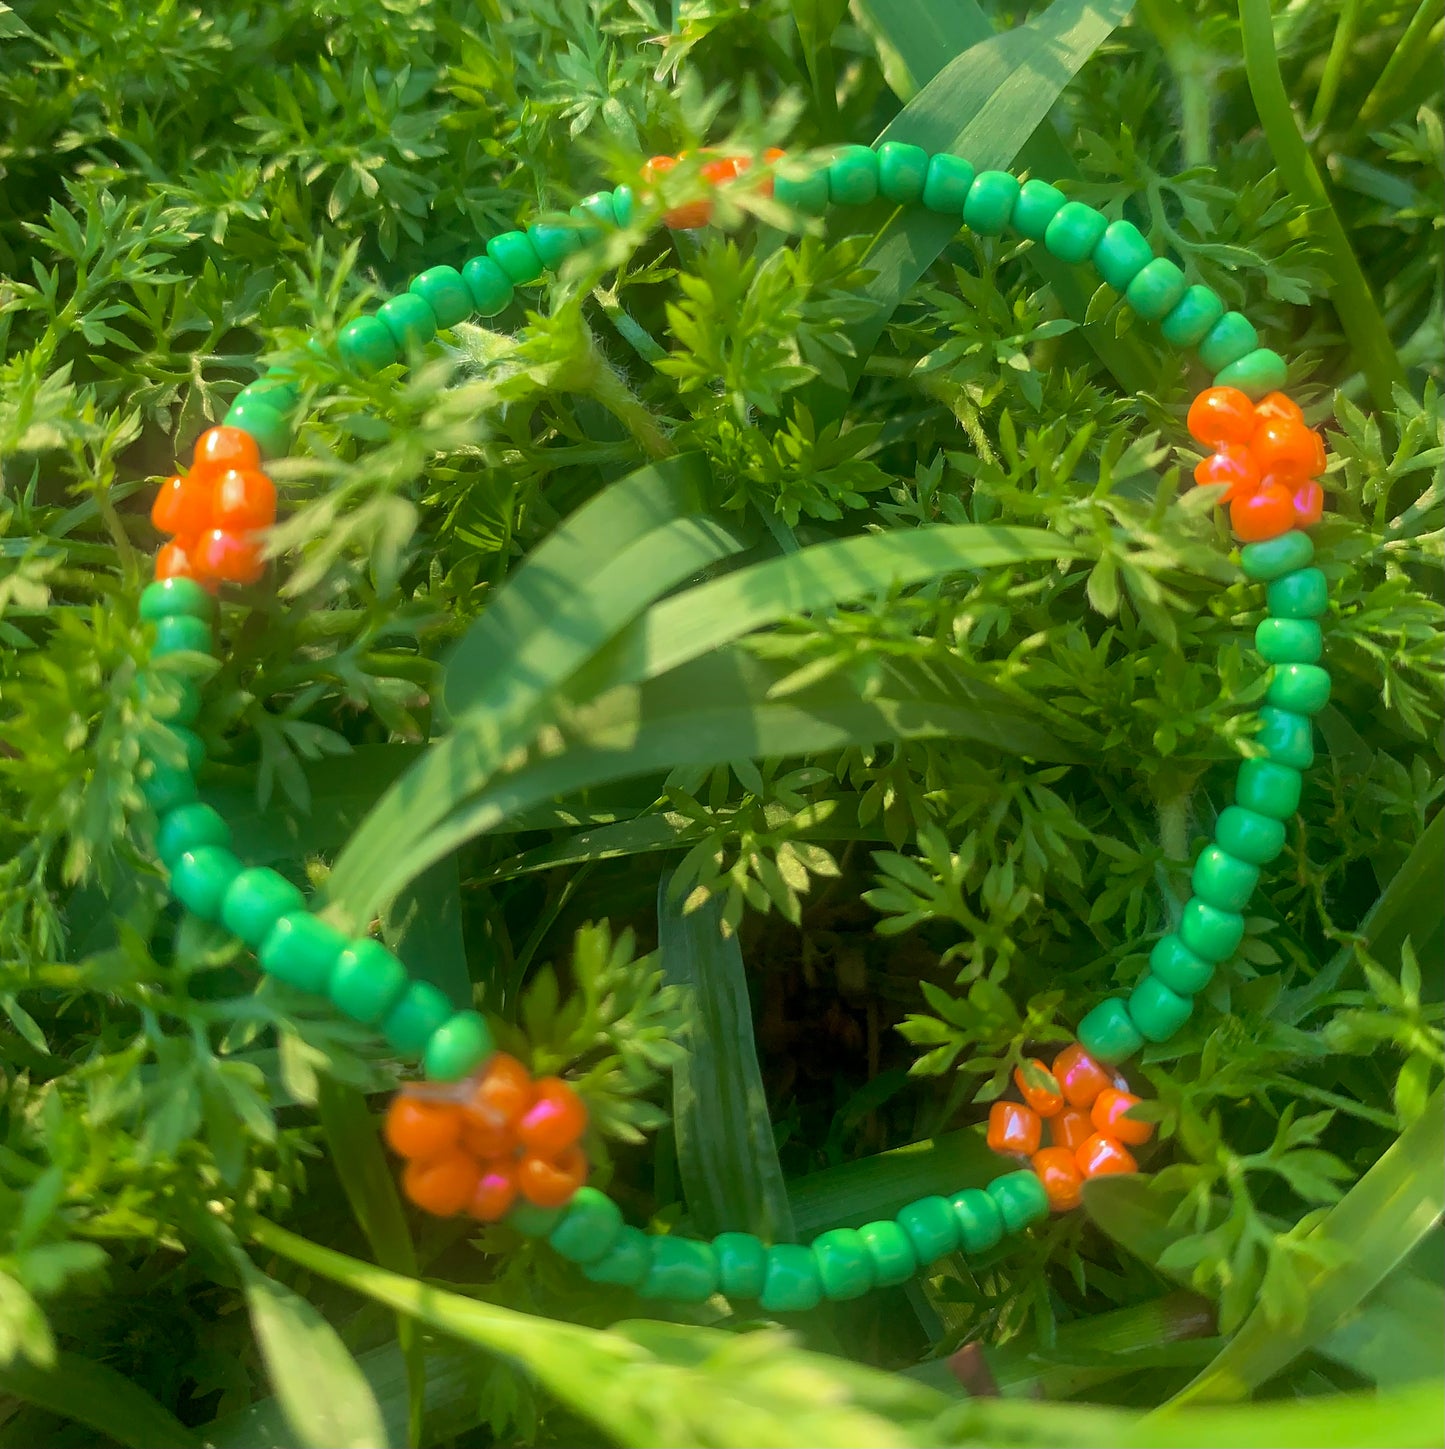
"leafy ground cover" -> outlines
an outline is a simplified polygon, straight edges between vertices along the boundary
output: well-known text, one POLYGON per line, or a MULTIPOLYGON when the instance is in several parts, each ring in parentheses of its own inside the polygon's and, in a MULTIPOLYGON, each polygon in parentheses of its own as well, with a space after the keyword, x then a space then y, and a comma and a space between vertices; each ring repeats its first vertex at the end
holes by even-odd
POLYGON ((1036 12, 938 0, 432 2, 24 0, 0 7, 0 1047, 0 1443, 19 1445, 1439 1444, 1442 1295, 1441 899, 1442 149, 1439 0, 1055 2, 1036 12), (398 1201, 375 1121, 399 1065, 166 906, 136 780, 150 487, 268 362, 293 366, 313 400, 282 482, 275 576, 226 611, 226 656, 206 689, 207 794, 235 824, 242 853, 325 892, 339 920, 380 924, 413 971, 482 1008, 538 1069, 572 1073, 592 1104, 597 1171, 633 1221, 684 1232, 739 1227, 800 1239, 993 1174, 977 1125, 1018 1061, 1140 972, 1256 725, 1251 610, 1207 501, 1190 496, 1181 404, 1199 380, 1116 305, 1027 246, 956 234, 938 219, 865 210, 808 227, 743 192, 720 204, 730 232, 623 234, 488 327, 461 325, 411 373, 360 381, 308 346, 431 262, 461 262, 490 233, 636 174, 641 157, 711 144, 806 147, 887 136, 1034 173, 1141 225, 1292 358, 1292 387, 1330 439, 1331 704, 1299 817, 1239 953, 1183 1034, 1138 1069, 1160 1121, 1148 1179, 1109 1184, 993 1261, 946 1260, 926 1281, 774 1326, 601 1289, 511 1231, 413 1219, 398 1201))

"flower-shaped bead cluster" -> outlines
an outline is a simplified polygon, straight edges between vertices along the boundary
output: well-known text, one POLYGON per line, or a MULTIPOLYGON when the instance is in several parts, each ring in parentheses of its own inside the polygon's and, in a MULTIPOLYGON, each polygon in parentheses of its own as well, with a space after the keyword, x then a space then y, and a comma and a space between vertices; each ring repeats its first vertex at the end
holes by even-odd
POLYGON ((253 437, 238 428, 219 426, 204 432, 196 442, 191 471, 168 478, 159 491, 150 514, 156 527, 174 539, 159 550, 155 566, 156 578, 189 577, 212 589, 224 582, 243 584, 257 581, 265 570, 259 531, 275 523, 277 494, 271 479, 261 470, 259 449, 253 437))
POLYGON ((1199 485, 1225 485, 1233 531, 1243 542, 1257 542, 1318 523, 1323 511, 1323 492, 1317 480, 1324 472, 1327 460, 1321 435, 1306 425, 1300 408, 1283 393, 1272 393, 1256 404, 1243 391, 1219 385, 1202 391, 1192 402, 1186 423, 1194 439, 1216 450, 1196 467, 1194 476, 1199 485))
POLYGON ((417 1206, 442 1217, 464 1212, 482 1221, 499 1221, 519 1199, 541 1208, 562 1207, 586 1181, 588 1165, 579 1143, 587 1124, 587 1109, 570 1085, 558 1077, 533 1079, 524 1065, 505 1053, 495 1053, 478 1074, 454 1087, 403 1088, 389 1108, 385 1129, 388 1144, 408 1162, 403 1177, 404 1192, 417 1206))
POLYGON ((1098 1176, 1137 1171, 1137 1165, 1127 1146, 1142 1145, 1152 1134, 1151 1126, 1126 1115, 1141 1100, 1122 1089, 1115 1077, 1074 1042, 1055 1058, 1051 1069, 1035 1058, 1014 1073, 1023 1102, 996 1101, 990 1110, 986 1142, 994 1152, 1027 1158, 1042 1182, 1054 1211, 1067 1211, 1079 1205, 1084 1180, 1098 1176), (1049 1123, 1050 1145, 1042 1145, 1044 1121, 1049 1123))
MULTIPOLYGON (((712 219, 712 201, 706 198, 681 205, 664 214, 664 224, 671 230, 691 230, 706 227, 712 219)), ((700 169, 701 178, 712 188, 736 180, 750 167, 750 159, 742 156, 718 156, 705 162, 700 169)), ((642 168, 643 181, 656 182, 689 154, 685 152, 676 158, 662 155, 651 157, 642 168)), ((779 148, 769 148, 763 155, 764 163, 770 165, 785 155, 779 148)), ((772 195, 772 180, 768 176, 758 187, 766 195, 772 195)))

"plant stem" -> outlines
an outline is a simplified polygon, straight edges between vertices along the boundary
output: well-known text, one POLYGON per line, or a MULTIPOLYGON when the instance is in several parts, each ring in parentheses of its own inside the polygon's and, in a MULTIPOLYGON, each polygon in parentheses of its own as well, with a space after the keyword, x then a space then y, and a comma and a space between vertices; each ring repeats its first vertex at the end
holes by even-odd
POLYGON ((1422 65, 1439 56, 1439 38, 1430 34, 1445 14, 1445 0, 1421 0, 1418 7, 1361 107, 1359 118, 1362 124, 1368 126, 1376 122, 1382 109, 1422 65))
POLYGON ((1310 120, 1311 130, 1317 133, 1325 127, 1335 100, 1353 44, 1359 21, 1360 0, 1344 0, 1315 99, 1310 120))
POLYGON ((1196 42, 1194 26, 1177 0, 1138 0, 1139 13, 1155 35, 1175 76, 1179 91, 1181 114, 1181 156, 1186 168, 1209 165, 1210 160, 1210 73, 1213 67, 1210 53, 1196 42))

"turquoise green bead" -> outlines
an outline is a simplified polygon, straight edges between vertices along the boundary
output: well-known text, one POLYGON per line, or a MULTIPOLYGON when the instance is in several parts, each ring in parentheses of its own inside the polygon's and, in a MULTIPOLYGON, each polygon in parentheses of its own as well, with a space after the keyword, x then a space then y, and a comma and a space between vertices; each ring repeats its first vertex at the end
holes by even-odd
POLYGON ((182 854, 203 846, 230 847, 233 834, 224 819, 210 806, 195 801, 178 806, 163 815, 156 836, 156 855, 162 864, 171 869, 182 854))
POLYGON ((1199 957, 1217 964, 1229 959, 1238 948, 1244 933, 1244 919, 1238 911, 1221 909, 1196 896, 1187 901, 1182 912, 1178 933, 1185 946, 1199 957))
POLYGON ((1216 372, 1213 381, 1216 386, 1234 386, 1256 401, 1284 387, 1287 381, 1287 366, 1283 358, 1271 348, 1257 348, 1216 372))
POLYGON ((651 1262, 647 1273, 637 1290, 642 1297, 688 1303, 701 1303, 718 1290, 718 1266, 710 1244, 693 1240, 670 1237, 656 1237, 651 1240, 651 1262))
POLYGON ((411 281, 409 291, 422 299, 429 308, 438 328, 449 328, 467 319, 473 311, 472 296, 461 274, 452 266, 438 265, 425 270, 411 281))
POLYGON ((1166 258, 1159 257, 1150 261, 1134 276, 1125 291, 1125 300, 1136 313, 1147 320, 1156 320, 1168 314, 1184 296, 1188 285, 1184 274, 1178 266, 1166 258))
POLYGON ((1299 770, 1307 769, 1314 764, 1313 725, 1309 716, 1265 706, 1258 712, 1263 726, 1255 741, 1265 748, 1267 758, 1299 770))
POLYGON ((1191 886, 1195 897, 1222 911, 1239 912, 1246 907, 1258 883, 1260 872, 1257 866, 1233 856, 1217 845, 1210 845, 1202 851, 1193 868, 1191 886))
POLYGON ((759 1298, 760 1307, 769 1313, 806 1311, 816 1307, 822 1299, 823 1287, 817 1262, 809 1248, 794 1244, 781 1244, 769 1248, 763 1291, 759 1298))
POLYGON ((922 199, 925 208, 936 213, 960 217, 975 175, 975 168, 963 158, 944 153, 932 155, 929 164, 922 199))
POLYGON ((1267 617, 1257 625, 1255 633, 1255 649, 1267 662, 1274 664, 1314 664, 1321 658, 1323 651, 1323 635, 1319 624, 1312 620, 1282 619, 1267 617))
POLYGON ((1270 582, 1266 588, 1266 606, 1271 615, 1278 618, 1301 619, 1315 619, 1325 614, 1328 607, 1328 586, 1324 574, 1318 568, 1310 567, 1293 571, 1270 582))
POLYGON ((424 1048, 423 1067, 428 1079, 440 1082, 453 1082, 465 1078, 494 1054, 495 1046, 491 1032, 480 1014, 470 1009, 453 1015, 432 1033, 424 1048))
POLYGON ((368 937, 352 941, 338 957, 327 984, 328 995, 340 1011, 350 1019, 369 1025, 377 1023, 397 1006, 408 988, 409 978, 403 964, 379 942, 368 937))
POLYGON ((613 1245, 605 1255, 595 1261, 582 1265, 582 1274, 592 1282, 634 1288, 643 1282, 651 1266, 651 1242, 646 1234, 630 1226, 624 1226, 620 1230, 613 1245))
POLYGON ((514 285, 527 285, 542 278, 545 269, 530 239, 524 232, 515 230, 499 234, 489 240, 486 246, 487 255, 498 265, 514 285))
POLYGON ((268 375, 245 386, 235 396, 233 403, 259 402, 288 417, 296 408, 299 402, 300 392, 296 386, 273 375, 268 375))
POLYGON ((584 1186, 579 1188, 564 1209, 562 1218, 549 1234, 550 1245, 563 1257, 577 1264, 594 1264, 612 1252, 622 1235, 623 1223, 621 1212, 613 1201, 595 1188, 584 1186))
POLYGON ((572 211, 574 215, 590 217, 610 228, 614 228, 619 225, 613 193, 606 191, 600 191, 583 198, 572 211))
POLYGON ((205 620, 189 615, 172 615, 157 621, 155 639, 151 651, 152 658, 157 658, 179 652, 210 653, 212 646, 212 634, 210 626, 205 620))
POLYGON ((1152 249, 1143 234, 1132 223, 1121 220, 1108 224, 1091 255, 1092 262, 1103 278, 1116 292, 1124 293, 1137 274, 1154 259, 1152 249))
POLYGON ((1009 172, 998 170, 979 172, 970 188, 963 210, 963 222, 980 235, 1000 235, 1008 224, 1021 190, 1019 181, 1009 172))
POLYGON ((999 1209, 1005 1231, 1010 1234, 1022 1231, 1031 1225, 1047 1218, 1049 1209, 1047 1193, 1037 1175, 1032 1170, 1022 1169, 993 1179, 987 1186, 987 1192, 999 1209))
POLYGON ((1282 821, 1295 814, 1300 800, 1302 781, 1300 771, 1263 759, 1250 759, 1239 766, 1236 788, 1236 802, 1239 806, 1282 821))
POLYGON ((262 969, 287 985, 316 994, 325 994, 332 969, 348 942, 341 932, 307 911, 298 910, 278 918, 257 952, 262 969))
POLYGON ((527 227, 527 235, 544 267, 551 272, 557 272, 567 257, 580 250, 584 243, 583 235, 576 227, 561 223, 539 222, 527 227))
POLYGON ((209 922, 219 922, 222 901, 231 882, 242 869, 241 863, 229 850, 219 846, 199 846, 180 855, 171 869, 170 887, 172 895, 193 914, 209 922))
POLYGON ((513 301, 514 287, 508 275, 489 256, 477 256, 464 263, 461 274, 477 313, 485 317, 493 316, 503 311, 513 301))
POLYGON ((896 1219, 908 1236, 920 1264, 926 1266, 958 1248, 960 1241, 960 1231, 956 1217, 948 1200, 936 1195, 917 1200, 900 1209, 896 1219))
POLYGON ((1022 184, 1012 210, 1010 224, 1019 234, 1031 240, 1042 241, 1053 218, 1065 204, 1067 198, 1055 187, 1041 180, 1031 179, 1022 184))
POLYGON ((260 401, 233 402, 225 417, 225 425, 239 429, 253 438, 264 460, 285 456, 290 447, 291 427, 287 417, 274 408, 261 402, 260 401))
POLYGON ((1131 994, 1128 1005, 1130 1017, 1142 1036, 1151 1042, 1160 1043, 1169 1039, 1185 1024, 1193 1010, 1193 999, 1178 994, 1152 976, 1145 976, 1136 986, 1131 994))
POLYGON ((164 681, 158 689, 154 675, 150 680, 144 677, 139 681, 138 694, 141 701, 156 719, 172 724, 190 725, 200 716, 201 696, 197 683, 187 677, 167 672, 163 677, 164 681))
POLYGON ((1142 1045, 1142 1038, 1127 1010, 1125 1003, 1115 998, 1107 998, 1092 1009, 1081 1021, 1077 1030, 1077 1038, 1087 1053, 1099 1062, 1112 1065, 1133 1055, 1142 1045))
POLYGON ((922 148, 904 143, 886 142, 878 148, 879 189, 884 198, 899 204, 909 204, 919 201, 923 194, 930 157, 922 148))
POLYGON ((139 603, 139 616, 142 621, 156 623, 165 618, 180 616, 193 617, 205 622, 210 620, 214 612, 214 600, 204 587, 192 579, 181 577, 174 577, 153 582, 142 591, 139 603))
POLYGON ((521 1200, 507 1214, 504 1220, 508 1226, 522 1235, 534 1238, 547 1236, 561 1220, 564 1210, 560 1208, 543 1208, 521 1200))
MULTIPOLYGON (((624 228, 631 226, 634 218, 635 198, 632 188, 624 184, 615 188, 612 194, 613 202, 613 212, 618 226, 624 228)), ((824 206, 826 206, 826 181, 824 187, 824 206)))
POLYGON ((1165 340, 1173 346, 1181 348, 1192 347, 1201 341, 1225 313, 1225 304, 1213 290, 1203 285, 1196 284, 1189 287, 1170 312, 1161 319, 1161 332, 1165 340))
POLYGON ((983 1189, 969 1188, 952 1195, 949 1202, 959 1227, 961 1247, 966 1254, 978 1254, 994 1247, 1001 1241, 1004 1231, 1002 1214, 996 1201, 983 1189))
POLYGON ((1268 705, 1312 716, 1320 712, 1329 701, 1332 687, 1329 674, 1324 669, 1310 663, 1288 663, 1276 667, 1265 697, 1268 705))
POLYGON ((862 1296, 873 1287, 874 1275, 872 1259, 863 1240, 855 1230, 842 1228, 823 1233, 810 1245, 824 1295, 831 1300, 844 1301, 862 1296))
POLYGON ((827 168, 820 168, 800 177, 791 177, 781 174, 774 177, 774 198, 778 203, 806 216, 819 216, 826 210, 829 199, 829 180, 827 168))
POLYGON ((1190 950, 1176 934, 1171 932, 1158 941, 1151 952, 1149 963, 1151 976, 1182 997, 1195 995, 1209 984, 1216 971, 1216 966, 1190 950))
POLYGON ((378 308, 376 316, 390 331, 399 349, 405 352, 422 347, 435 336, 439 319, 423 297, 413 292, 407 292, 392 298, 378 308))
POLYGON ((850 145, 843 147, 832 156, 827 167, 829 199, 833 205, 862 205, 874 201, 879 193, 879 165, 877 153, 867 146, 850 145))
POLYGON ((718 1263, 720 1291, 730 1299, 757 1299, 763 1291, 767 1262, 767 1248, 755 1234, 742 1232, 724 1232, 713 1239, 713 1248, 718 1263))
POLYGON ((1274 538, 1244 545, 1240 555, 1241 568, 1247 577, 1254 581, 1269 582, 1306 567, 1313 561, 1315 551, 1312 539, 1303 530, 1293 529, 1274 538))
POLYGON ((1216 824, 1215 835, 1219 846, 1232 855, 1251 864, 1262 866, 1274 861, 1284 848, 1286 837, 1286 828, 1282 821, 1235 804, 1221 812, 1216 824))
POLYGON ((1212 373, 1216 373, 1253 351, 1258 345, 1258 334, 1252 324, 1238 311, 1229 311, 1214 325, 1198 345, 1197 353, 1203 366, 1212 373))
POLYGON ((399 357, 399 348, 390 330, 374 316, 365 316, 356 319, 341 329, 337 339, 337 345, 341 358, 349 368, 363 375, 370 375, 395 363, 399 357))
POLYGON ((153 763, 149 773, 140 783, 141 792, 151 809, 159 816, 197 799, 198 793, 193 773, 187 767, 153 763))
POLYGON ((880 1220, 865 1224, 857 1230, 871 1258, 875 1281, 878 1286, 891 1286, 905 1282, 917 1272, 919 1264, 910 1239, 899 1224, 892 1220, 880 1220))
POLYGON ((417 1056, 422 1053, 431 1037, 452 1015, 452 1008, 445 995, 429 982, 412 981, 402 997, 381 1022, 382 1033, 393 1050, 402 1055, 417 1056))
POLYGON ((1081 202, 1069 201, 1051 218, 1044 235, 1044 244, 1049 253, 1064 262, 1076 265, 1091 259, 1109 225, 1107 217, 1096 209, 1081 202))
POLYGON ((178 746, 183 756, 185 768, 194 773, 199 772, 205 762, 205 749, 203 741, 194 731, 178 723, 168 723, 165 728, 173 743, 173 747, 178 746))
POLYGON ((248 946, 254 948, 262 943, 281 916, 305 909, 305 901, 301 892, 277 872, 265 866, 243 870, 231 883, 222 902, 221 923, 248 946))

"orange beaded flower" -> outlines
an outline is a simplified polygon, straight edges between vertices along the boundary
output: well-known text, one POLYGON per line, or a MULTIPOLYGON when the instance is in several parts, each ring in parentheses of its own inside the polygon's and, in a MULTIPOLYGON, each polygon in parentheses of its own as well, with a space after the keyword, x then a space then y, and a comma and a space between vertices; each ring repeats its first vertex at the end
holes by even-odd
POLYGON ((482 1221, 499 1221, 519 1198, 541 1208, 562 1207, 586 1181, 588 1166, 579 1143, 588 1121, 585 1106, 570 1085, 556 1076, 534 1080, 523 1064, 505 1053, 496 1053, 477 1075, 440 1095, 438 1089, 404 1089, 391 1103, 385 1127, 386 1140, 397 1153, 409 1160, 402 1179, 405 1193, 419 1207, 443 1217, 464 1211, 482 1221))
MULTIPOLYGON (((705 198, 674 208, 664 214, 664 224, 671 230, 692 230, 706 227, 712 221, 712 201, 705 198)), ((710 188, 737 180, 751 165, 749 157, 716 155, 713 159, 705 161, 700 169, 701 177, 710 188)), ((690 154, 684 151, 678 158, 662 155, 650 158, 642 168, 643 181, 656 182, 690 154)), ((784 151, 770 147, 763 155, 764 164, 770 165, 783 157, 784 151)), ((773 189, 772 177, 767 175, 757 188, 763 194, 771 197, 773 189)))

